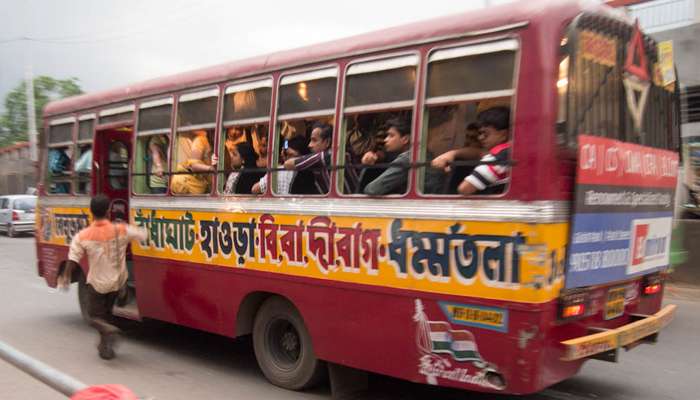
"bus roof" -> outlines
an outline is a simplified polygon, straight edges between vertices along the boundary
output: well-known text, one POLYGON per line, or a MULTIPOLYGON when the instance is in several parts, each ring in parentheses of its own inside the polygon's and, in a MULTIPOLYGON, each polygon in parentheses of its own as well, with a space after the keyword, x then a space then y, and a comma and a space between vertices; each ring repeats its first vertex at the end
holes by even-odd
POLYGON ((163 77, 108 90, 75 96, 49 103, 44 110, 44 116, 48 117, 85 110, 90 110, 107 105, 174 92, 184 89, 193 88, 291 67, 307 65, 345 56, 372 52, 427 41, 463 35, 487 33, 491 30, 513 28, 526 24, 536 25, 544 21, 559 24, 585 10, 604 10, 600 2, 568 0, 541 0, 537 1, 523 1, 431 19, 314 45, 263 55, 163 77))

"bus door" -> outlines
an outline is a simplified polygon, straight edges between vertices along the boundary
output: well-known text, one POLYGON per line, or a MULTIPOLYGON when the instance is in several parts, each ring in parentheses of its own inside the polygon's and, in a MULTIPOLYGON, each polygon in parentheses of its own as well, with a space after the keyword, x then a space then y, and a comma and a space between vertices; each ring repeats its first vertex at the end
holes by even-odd
MULTIPOLYGON (((93 189, 93 194, 103 193, 110 198, 109 214, 111 221, 122 221, 128 223, 129 217, 129 173, 133 133, 133 127, 121 127, 112 129, 98 130, 96 134, 94 157, 95 179, 93 189)), ((138 319, 138 313, 134 303, 135 283, 133 269, 132 252, 129 244, 126 251, 126 261, 128 273, 127 290, 128 295, 123 298, 119 298, 112 312, 116 315, 132 319, 138 319)))
POLYGON ((97 132, 95 147, 95 162, 96 176, 94 194, 102 193, 110 198, 110 218, 114 221, 128 221, 129 203, 129 164, 133 131, 133 127, 122 127, 97 132))

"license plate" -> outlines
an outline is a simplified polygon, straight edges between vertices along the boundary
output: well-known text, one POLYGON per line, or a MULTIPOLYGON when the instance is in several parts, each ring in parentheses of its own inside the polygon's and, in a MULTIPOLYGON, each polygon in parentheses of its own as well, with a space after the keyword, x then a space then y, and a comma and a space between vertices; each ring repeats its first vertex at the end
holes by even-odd
POLYGON ((21 216, 21 220, 34 220, 35 218, 35 214, 33 213, 26 213, 21 216))
POLYGON ((626 287, 619 287, 608 290, 606 302, 605 307, 605 311, 604 318, 607 320, 613 319, 620 316, 624 314, 625 304, 625 299, 626 287))

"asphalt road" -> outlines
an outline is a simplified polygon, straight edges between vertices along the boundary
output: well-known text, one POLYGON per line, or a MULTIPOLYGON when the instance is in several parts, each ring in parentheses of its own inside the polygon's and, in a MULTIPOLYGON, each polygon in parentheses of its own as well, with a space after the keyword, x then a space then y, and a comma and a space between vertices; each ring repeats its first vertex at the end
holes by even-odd
MULTIPOLYGON (((135 391, 139 396, 173 400, 198 399, 331 399, 328 386, 302 393, 286 391, 268 384, 257 367, 250 340, 232 340, 209 334, 158 323, 134 326, 127 331, 117 350, 118 358, 108 362, 98 358, 95 351, 96 335, 92 329, 83 324, 78 310, 75 287, 68 293, 60 293, 45 286, 44 281, 36 275, 34 243, 32 237, 12 239, 0 235, 0 340, 88 384, 121 383, 135 391)), ((622 355, 621 362, 616 364, 592 361, 586 364, 579 375, 535 395, 520 398, 527 400, 560 400, 603 399, 626 400, 697 399, 700 377, 697 361, 700 357, 700 288, 671 288, 667 301, 680 305, 676 319, 660 336, 660 343, 654 346, 642 346, 622 355)), ((408 383, 379 376, 370 376, 370 391, 360 399, 402 400, 443 399, 505 399, 510 397, 468 393, 408 383)), ((0 360, 0 400, 51 400, 65 397, 0 360)))

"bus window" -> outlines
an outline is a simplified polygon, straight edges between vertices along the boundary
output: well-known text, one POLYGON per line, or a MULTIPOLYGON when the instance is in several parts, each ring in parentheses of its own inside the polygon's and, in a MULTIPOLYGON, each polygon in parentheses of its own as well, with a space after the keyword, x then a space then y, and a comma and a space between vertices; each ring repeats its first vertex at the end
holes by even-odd
POLYGON ((220 157, 224 172, 223 179, 219 179, 219 190, 226 194, 244 194, 261 193, 260 186, 265 185, 267 178, 263 169, 267 167, 267 154, 272 88, 272 79, 263 80, 232 85, 226 88, 224 101, 223 124, 220 157))
MULTIPOLYGON (((370 167, 375 164, 386 164, 396 159, 410 161, 410 156, 397 159, 403 152, 407 152, 408 148, 389 151, 385 148, 385 141, 389 127, 386 123, 399 120, 408 125, 409 136, 415 95, 416 70, 419 58, 416 54, 381 60, 352 64, 347 70, 345 90, 343 132, 339 156, 345 166, 344 173, 338 175, 338 190, 344 194, 402 194, 406 192, 410 170, 406 168, 398 171, 405 179, 390 179, 394 170, 385 172, 387 167, 370 167), (377 179, 373 186, 367 186, 377 179), (386 179, 392 182, 389 186, 386 179), (381 189, 376 192, 375 187, 381 189)), ((410 146, 410 137, 406 146, 410 146)))
POLYGON ((172 166, 175 173, 171 179, 171 192, 175 194, 204 194, 210 192, 213 173, 217 169, 212 164, 212 159, 218 97, 218 88, 206 91, 186 94, 180 97, 177 115, 177 132, 175 141, 174 156, 172 166))
POLYGON ((48 193, 53 194, 70 194, 72 189, 71 187, 72 173, 72 163, 74 155, 73 132, 75 121, 74 117, 69 117, 52 121, 49 128, 48 142, 49 148, 47 159, 46 178, 46 185, 48 193))
POLYGON ((134 114, 134 104, 124 105, 102 110, 99 113, 99 124, 103 125, 121 122, 127 122, 133 120, 134 114))
POLYGON ((279 91, 278 124, 275 152, 273 156, 274 165, 284 166, 287 170, 273 173, 272 180, 273 193, 279 195, 296 194, 300 195, 319 194, 327 194, 329 189, 332 137, 334 132, 333 121, 337 83, 337 69, 335 67, 320 70, 285 76, 281 79, 279 91))
POLYGON ((473 181, 477 187, 466 193, 473 194, 501 194, 509 177, 509 168, 504 165, 496 166, 497 174, 490 169, 485 183, 475 177, 479 177, 479 159, 509 157, 510 123, 509 113, 513 94, 517 44, 514 39, 468 46, 438 50, 431 53, 428 63, 425 114, 421 152, 421 161, 433 162, 433 166, 419 169, 419 190, 425 194, 456 194, 464 181, 473 181), (490 109, 500 110, 484 114, 490 126, 479 126, 480 114, 490 109), (499 129, 493 135, 496 141, 484 138, 491 135, 493 124, 499 125, 499 129))
MULTIPOLYGON (((560 142, 565 143, 571 148, 578 147, 578 135, 582 134, 598 136, 663 149, 678 149, 680 135, 677 122, 676 83, 671 81, 665 86, 656 74, 650 76, 651 84, 641 91, 628 84, 625 59, 633 31, 627 29, 620 30, 597 15, 585 13, 568 27, 560 49, 560 78, 556 85, 560 88, 559 104, 560 110, 557 127, 560 142), (658 110, 654 113, 631 111, 644 101, 645 108, 658 110), (599 52, 591 53, 589 48, 597 48, 599 52), (601 27, 594 30, 589 27, 597 25, 601 27)), ((646 38, 641 42, 644 48, 637 51, 646 55, 648 65, 658 65, 658 50, 654 41, 646 38)))
POLYGON ((139 111, 137 130, 136 155, 134 161, 133 189, 135 194, 166 194, 168 185, 169 147, 170 142, 172 107, 172 98, 167 98, 141 103, 139 111))
POLYGON ((89 194, 90 188, 90 181, 92 166, 92 142, 94 131, 94 122, 95 116, 93 115, 82 116, 79 118, 77 150, 75 166, 76 181, 75 194, 89 194))

